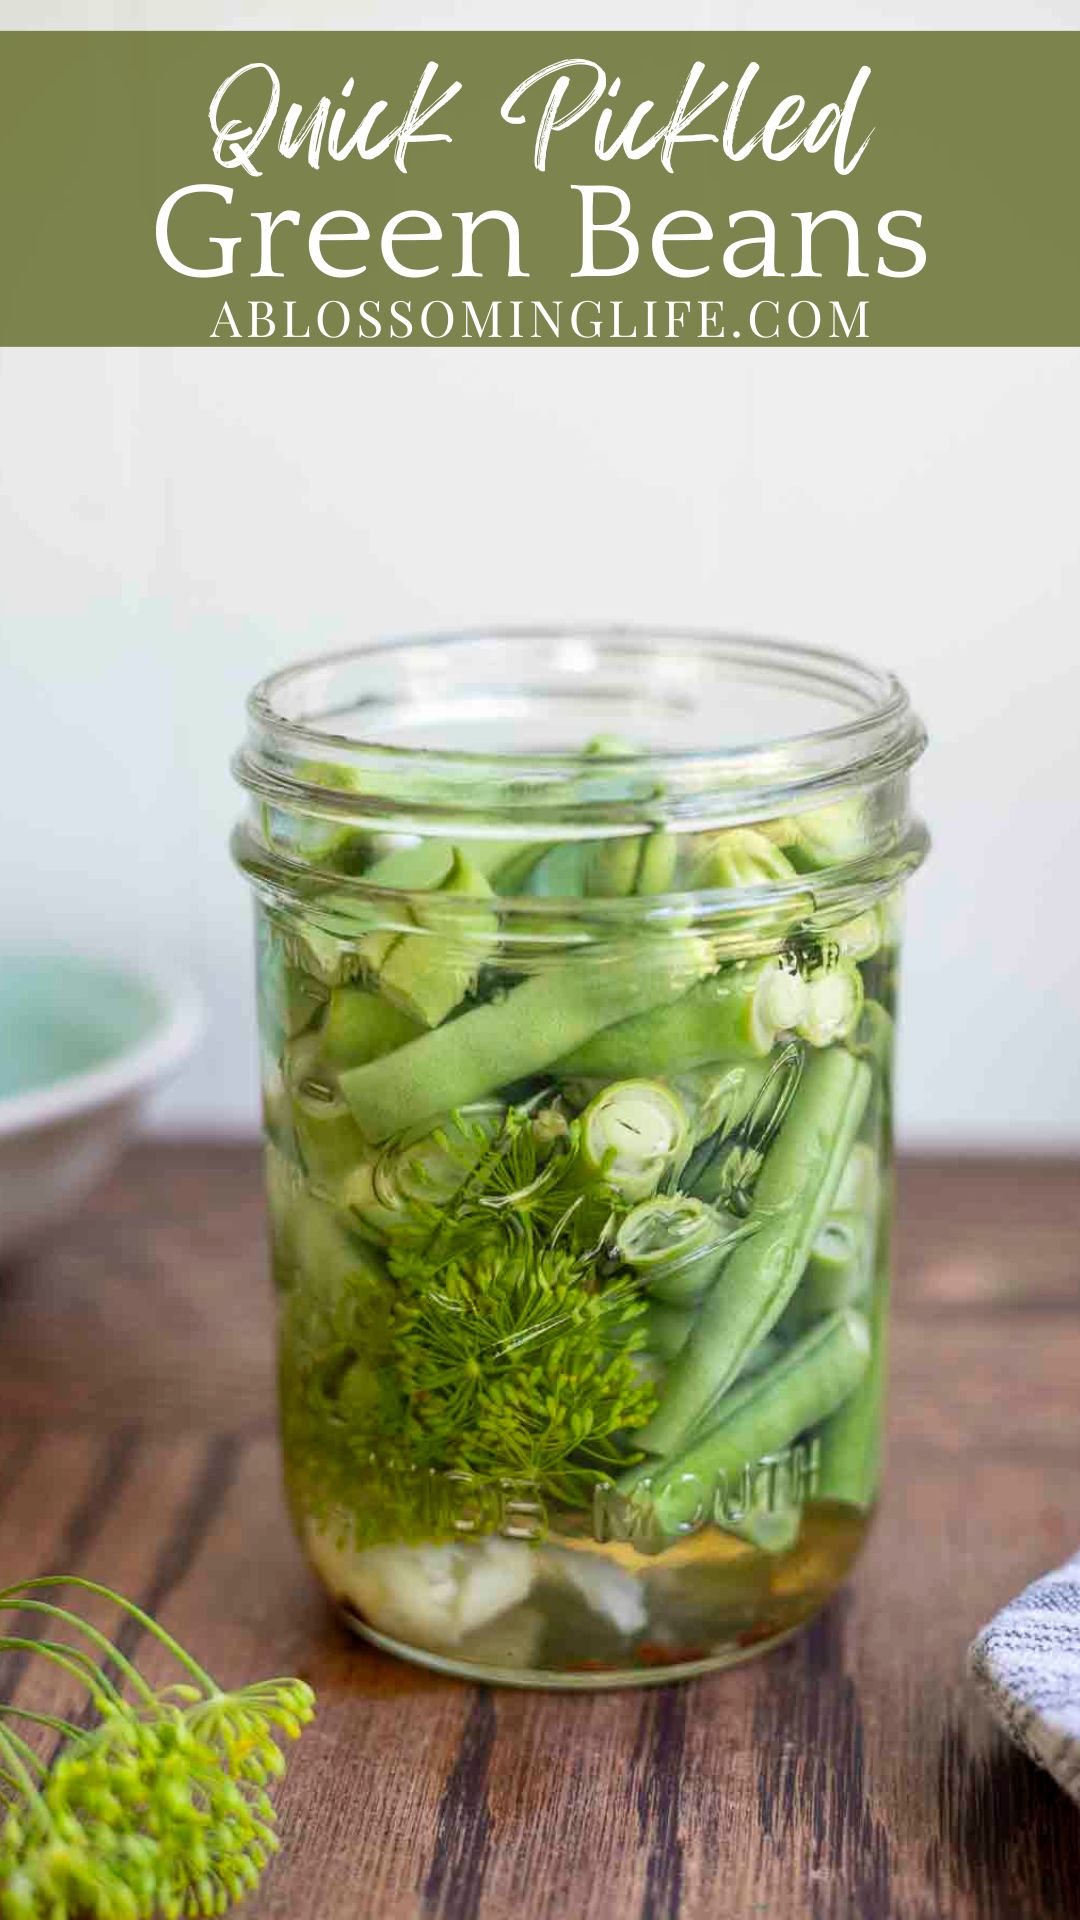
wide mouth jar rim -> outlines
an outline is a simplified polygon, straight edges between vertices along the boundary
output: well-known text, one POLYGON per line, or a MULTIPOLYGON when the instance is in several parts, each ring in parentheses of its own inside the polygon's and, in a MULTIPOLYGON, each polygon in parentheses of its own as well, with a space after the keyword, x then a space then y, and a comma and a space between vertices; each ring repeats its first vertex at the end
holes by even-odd
MULTIPOLYGON (((240 784, 266 799, 331 814, 356 814, 358 803, 383 815, 400 810, 426 818, 484 812, 550 822, 554 810, 567 824, 633 825, 646 814, 655 818, 661 786, 663 814, 682 821, 713 812, 744 817, 821 802, 824 793, 907 770, 925 746, 925 733, 897 676, 840 651, 715 629, 635 624, 584 623, 470 628, 375 639, 289 664, 262 679, 248 696, 249 736, 234 765, 240 784), (693 652, 715 670, 718 682, 742 676, 765 686, 831 701, 844 715, 833 724, 717 746, 644 749, 634 764, 651 789, 648 800, 612 804, 604 776, 626 759, 619 751, 535 748, 511 750, 405 743, 349 732, 334 724, 334 709, 314 719, 299 706, 305 692, 367 662, 385 672, 417 656, 432 661, 484 646, 581 647, 597 655, 636 656, 654 666, 665 652, 658 642, 693 652), (566 776, 589 774, 567 804, 566 776), (308 778, 304 762, 318 759, 318 780, 308 778), (376 794, 364 794, 364 775, 369 776, 376 794)), ((389 712, 392 696, 372 710, 389 712)))

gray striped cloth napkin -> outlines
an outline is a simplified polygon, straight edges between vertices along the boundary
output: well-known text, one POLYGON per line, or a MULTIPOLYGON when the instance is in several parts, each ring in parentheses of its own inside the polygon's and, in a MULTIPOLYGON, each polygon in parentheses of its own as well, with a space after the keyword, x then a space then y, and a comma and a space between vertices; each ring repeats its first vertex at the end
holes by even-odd
POLYGON ((1051 1773, 1068 1794, 1080 1803, 1080 1555, 1032 1583, 982 1630, 968 1651, 969 1670, 991 1711, 1022 1750, 1051 1773))

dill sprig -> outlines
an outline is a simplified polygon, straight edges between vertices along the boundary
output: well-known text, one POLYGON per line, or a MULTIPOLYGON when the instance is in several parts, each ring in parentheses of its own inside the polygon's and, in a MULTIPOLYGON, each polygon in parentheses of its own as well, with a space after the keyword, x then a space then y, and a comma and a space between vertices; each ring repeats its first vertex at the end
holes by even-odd
POLYGON ((612 1277, 603 1250, 618 1203, 606 1185, 581 1171, 578 1123, 543 1098, 505 1113, 457 1114, 433 1134, 404 1137, 386 1147, 376 1170, 376 1192, 394 1223, 381 1252, 386 1278, 374 1312, 371 1274, 341 1270, 331 1286, 310 1276, 283 1301, 281 1384, 286 1465, 293 1499, 306 1516, 347 1528, 353 1546, 438 1537, 452 1525, 443 1476, 462 1473, 489 1484, 513 1478, 558 1503, 581 1506, 598 1476, 633 1462, 631 1433, 651 1416, 656 1394, 634 1357, 644 1343, 644 1298, 632 1277, 612 1277))
POLYGON ((59 1669, 86 1690, 96 1719, 88 1728, 57 1715, 0 1704, 0 1920, 192 1920, 222 1914, 254 1888, 278 1843, 267 1785, 285 1770, 277 1737, 296 1738, 313 1715, 314 1695, 300 1679, 274 1679, 226 1692, 148 1614, 108 1588, 86 1580, 49 1576, 0 1590, 0 1611, 38 1617, 89 1644, 0 1634, 0 1650, 25 1650, 59 1669), (186 1677, 157 1691, 106 1635, 79 1614, 37 1594, 66 1585, 100 1597, 123 1610, 175 1658, 186 1677), (18 1724, 59 1734, 61 1743, 51 1765, 43 1761, 18 1724))
POLYGON ((404 1297, 395 1311, 397 1370, 404 1403, 402 1441, 419 1464, 491 1478, 512 1477, 533 1484, 539 1493, 573 1505, 585 1499, 597 1475, 625 1465, 629 1456, 618 1441, 624 1432, 645 1423, 655 1404, 655 1390, 638 1372, 633 1356, 645 1337, 635 1324, 643 1313, 643 1300, 634 1282, 619 1280, 601 1291, 590 1285, 584 1261, 568 1249, 539 1246, 527 1236, 522 1242, 480 1247, 474 1256, 430 1263, 414 1254, 391 1257, 404 1297))

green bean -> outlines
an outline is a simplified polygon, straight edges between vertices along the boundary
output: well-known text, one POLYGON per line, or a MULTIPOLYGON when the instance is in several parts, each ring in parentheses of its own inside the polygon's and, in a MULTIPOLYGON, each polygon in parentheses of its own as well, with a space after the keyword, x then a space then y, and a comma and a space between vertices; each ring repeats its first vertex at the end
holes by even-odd
POLYGON ((817 1314, 850 1304, 859 1298, 865 1289, 872 1261, 872 1224, 863 1214, 834 1212, 815 1240, 800 1291, 805 1289, 808 1310, 817 1314))
MULTIPOLYGON (((718 1133, 727 1134, 736 1130, 752 1111, 776 1063, 770 1056, 764 1060, 724 1060, 668 1077, 691 1119, 695 1150, 680 1184, 687 1190, 691 1184, 689 1169, 708 1158, 704 1146, 718 1133)), ((607 1076, 582 1076, 560 1079, 560 1094, 573 1111, 580 1111, 613 1080, 607 1076)))
POLYGON ((557 1074, 621 1077, 668 1075, 729 1058, 760 1058, 769 1053, 780 1031, 795 1026, 805 1007, 805 987, 797 973, 772 960, 727 966, 691 988, 681 999, 613 1025, 563 1055, 554 1065, 557 1074))
POLYGON ((587 853, 581 891, 597 897, 626 897, 634 894, 641 853, 640 837, 636 835, 610 837, 592 847, 587 853))
POLYGON ((407 846, 394 848, 373 862, 364 875, 365 885, 400 891, 417 891, 432 890, 442 885, 452 865, 455 849, 450 842, 431 838, 407 846))
POLYGON ((894 1040, 894 1022, 890 1013, 876 1000, 869 999, 863 1004, 852 1044, 852 1050, 872 1063, 880 1074, 886 1074, 891 1059, 894 1040))
MULTIPOLYGON (((642 836, 634 832, 610 835, 598 842, 572 842, 554 845, 536 872, 529 890, 551 897, 625 897, 641 891, 663 891, 661 887, 641 887, 637 883, 644 858, 642 836)), ((644 801, 656 795, 655 785, 641 775, 590 771, 576 780, 566 798, 587 796, 590 802, 644 801)), ((593 737, 583 749, 582 759, 631 762, 641 760, 641 750, 618 735, 601 734, 593 737)), ((656 834, 647 837, 646 846, 654 839, 666 839, 666 835, 656 834)))
POLYGON ((880 907, 872 907, 837 928, 834 936, 841 955, 845 959, 862 962, 873 958, 881 948, 883 937, 883 919, 880 907))
MULTIPOLYGON (((601 897, 618 897, 666 891, 674 872, 677 849, 674 839, 661 829, 642 838, 640 834, 613 835, 591 846, 579 847, 580 863, 576 871, 565 870, 567 879, 574 881, 559 888, 547 885, 545 891, 601 897)), ((583 750, 583 758, 626 761, 641 760, 641 749, 619 735, 601 733, 590 739, 583 750)), ((650 796, 648 787, 643 791, 640 777, 628 782, 625 776, 603 789, 592 774, 587 782, 590 798, 642 800, 650 796)))
MULTIPOLYGON (((472 849, 467 860, 458 847, 443 841, 424 841, 417 845, 395 849, 373 864, 364 876, 365 884, 411 894, 465 893, 471 891, 484 898, 492 892, 486 870, 504 859, 513 843, 493 842, 472 849)), ((399 951, 402 940, 410 938, 401 925, 379 926, 360 940, 360 951, 369 971, 380 976, 391 955, 399 951)), ((401 902, 389 910, 399 922, 425 925, 424 909, 401 902)), ((362 910, 369 920, 381 917, 377 903, 364 900, 362 910)), ((411 973, 413 956, 407 952, 405 967, 406 979, 411 973)))
POLYGON ((860 1141, 852 1150, 840 1179, 833 1207, 838 1213, 859 1212, 871 1220, 876 1221, 881 1195, 882 1180, 875 1148, 866 1141, 860 1141))
MULTIPOLYGON (((267 841, 283 845, 311 866, 346 871, 366 849, 367 834, 353 823, 307 811, 266 807, 263 812, 267 841)), ((355 771, 342 763, 304 759, 295 763, 295 776, 305 784, 343 791, 357 791, 358 782, 355 771)))
MULTIPOLYGON (((856 1390, 870 1359, 870 1336, 864 1317, 848 1309, 818 1323, 775 1364, 735 1387, 715 1421, 662 1463, 637 1468, 622 1482, 623 1490, 650 1504, 663 1533, 670 1535, 695 1528, 713 1514, 719 1492, 722 1501, 728 1481, 767 1456, 782 1452, 803 1432, 831 1416, 856 1390)), ((725 1523, 722 1510, 714 1513, 721 1526, 725 1523)))
POLYGON ((751 828, 729 828, 714 834, 696 863, 692 875, 692 884, 697 888, 739 889, 794 881, 797 877, 795 868, 780 848, 762 832, 751 828))
MULTIPOLYGON (((377 973, 404 930, 403 925, 385 926, 387 912, 405 922, 411 917, 405 902, 384 907, 364 889, 373 888, 406 894, 435 892, 447 885, 459 856, 454 844, 440 839, 429 839, 394 848, 374 861, 362 875, 362 885, 355 890, 330 887, 307 901, 307 917, 299 932, 314 971, 330 982, 343 978, 343 957, 335 942, 350 942, 371 972, 377 973)), ((520 885, 548 844, 496 840, 470 843, 467 864, 489 884, 497 877, 500 887, 520 885)))
POLYGON ((869 1368, 850 1400, 827 1420, 819 1437, 819 1466, 816 1488, 817 1498, 845 1502, 865 1511, 876 1496, 880 1473, 885 1379, 887 1367, 887 1333, 891 1207, 891 1194, 885 1202, 870 1321, 872 1350, 869 1368))
POLYGON ((814 971, 806 981, 806 1007, 796 1029, 799 1036, 815 1047, 825 1047, 838 1040, 846 1040, 855 1031, 864 1001, 863 977, 854 962, 841 960, 837 964, 814 971))
POLYGON ((788 1343, 775 1331, 768 1336, 748 1353, 742 1364, 738 1377, 739 1386, 748 1379, 760 1374, 779 1360, 787 1349, 788 1343))
POLYGON ((436 893, 423 901, 414 901, 411 911, 419 932, 397 936, 378 970, 380 990, 398 1010, 426 1026, 436 1026, 459 1004, 474 984, 481 966, 494 950, 498 939, 498 917, 488 906, 471 904, 492 899, 492 890, 484 875, 455 849, 452 866, 436 893), (449 912, 444 903, 449 897, 454 900, 449 912))
POLYGON ((326 1303, 364 1282, 379 1291, 388 1287, 380 1255, 373 1247, 353 1237, 334 1210, 294 1177, 284 1177, 282 1162, 274 1168, 271 1188, 276 1261, 279 1278, 289 1286, 299 1272, 304 1288, 326 1303))
POLYGON ((872 1280, 881 1182, 876 1151, 866 1141, 855 1145, 845 1165, 830 1212, 816 1239, 803 1276, 783 1316, 783 1327, 790 1333, 803 1331, 812 1321, 840 1307, 855 1303, 865 1294, 872 1280))
POLYGON ((854 794, 777 823, 780 843, 799 872, 812 871, 856 858, 866 848, 867 831, 865 802, 862 795, 854 794))
POLYGON ((354 978, 366 967, 375 968, 393 943, 396 931, 382 929, 384 911, 362 892, 337 888, 323 890, 305 900, 304 917, 297 930, 297 939, 309 969, 328 984, 339 984, 354 978))
POLYGON ((844 1049, 834 1048, 809 1058, 777 1137, 769 1149, 755 1187, 746 1238, 735 1248, 716 1287, 707 1297, 692 1338, 669 1373, 664 1396, 650 1421, 634 1438, 650 1452, 667 1454, 734 1380, 747 1353, 770 1331, 789 1301, 804 1270, 811 1247, 829 1211, 863 1114, 871 1078, 869 1069, 844 1049))
POLYGON ((676 1076, 672 1079, 693 1119, 696 1146, 718 1134, 729 1135, 748 1118, 764 1088, 774 1065, 772 1058, 768 1056, 762 1060, 717 1061, 676 1076))
POLYGON ((615 897, 642 896, 667 892, 671 887, 677 862, 678 846, 676 837, 662 828, 645 835, 611 837, 594 848, 586 868, 585 891, 591 895, 615 897))
POLYGON ((663 1362, 669 1362, 675 1358, 689 1336, 695 1317, 694 1308, 652 1299, 648 1304, 643 1322, 645 1334, 645 1347, 663 1362))
POLYGON ((496 892, 502 897, 511 897, 523 891, 532 872, 547 850, 549 843, 537 840, 500 843, 500 857, 478 862, 486 873, 496 892))
POLYGON ((460 1114, 445 1117, 433 1130, 415 1129, 391 1147, 361 1156, 341 1183, 337 1198, 361 1231, 382 1243, 416 1226, 415 1203, 429 1207, 445 1205, 462 1186, 504 1124, 506 1110, 496 1102, 484 1102, 460 1114))
MULTIPOLYGON (((416 844, 394 848, 373 862, 364 875, 364 884, 402 892, 434 890, 443 884, 453 862, 454 848, 448 843, 437 840, 425 840, 416 844)), ((359 951, 369 970, 376 974, 399 936, 399 929, 379 926, 380 910, 371 900, 361 895, 343 895, 342 902, 346 938, 350 916, 358 924, 355 936, 359 951)), ((402 918, 409 919, 404 905, 392 909, 402 918)), ((327 903, 325 899, 319 906, 324 911, 327 903)))
POLYGON ((259 931, 259 1008, 262 1033, 274 1053, 278 1054, 284 1041, 298 1036, 311 1026, 327 1004, 327 986, 290 957, 288 936, 265 921, 261 921, 259 931))
POLYGON ((375 993, 354 985, 333 988, 321 1032, 320 1052, 327 1066, 335 1070, 357 1066, 393 1050, 419 1034, 423 1029, 417 1022, 375 993))
POLYGON ((580 1162, 585 1172, 626 1200, 640 1200, 655 1193, 662 1179, 684 1163, 690 1142, 690 1121, 679 1096, 663 1083, 638 1080, 615 1082, 604 1088, 589 1104, 580 1119, 580 1162))
POLYGON ((833 1210, 815 1240, 803 1276, 783 1315, 783 1329, 788 1332, 801 1332, 811 1323, 838 1309, 858 1302, 866 1291, 872 1272, 873 1246, 873 1223, 864 1215, 833 1210))
MULTIPOLYGON (((395 848, 371 864, 363 875, 364 885, 408 893, 436 891, 444 887, 452 871, 458 849, 446 840, 426 839, 408 846, 395 848)), ((522 889, 532 871, 550 848, 549 841, 493 840, 469 842, 466 857, 469 865, 488 882, 492 890, 506 897, 522 889)), ((372 962, 377 966, 381 955, 378 945, 372 947, 372 962)), ((392 930, 381 951, 385 952, 395 935, 392 930)))
POLYGON ((685 991, 687 982, 700 977, 709 963, 708 947, 694 935, 647 935, 613 957, 586 956, 555 971, 539 972, 493 1001, 472 1009, 392 1053, 340 1076, 341 1091, 369 1139, 379 1140, 430 1117, 452 1111, 514 1081, 549 1069, 553 1060, 609 1023, 651 1008, 685 991))
POLYGON ((892 1015, 878 1000, 869 999, 865 1002, 850 1048, 873 1068, 873 1088, 867 1115, 867 1127, 874 1137, 889 1138, 892 1126, 892 1086, 891 1065, 896 1027, 892 1015))
POLYGON ((634 888, 635 895, 643 896, 667 893, 673 887, 678 857, 678 838, 666 829, 658 829, 647 836, 642 846, 634 888))
POLYGON ((747 1078, 729 1109, 721 1107, 715 1132, 694 1150, 681 1183, 684 1190, 710 1202, 734 1206, 743 1218, 749 1212, 749 1196, 767 1148, 782 1123, 801 1076, 804 1050, 796 1043, 788 1042, 764 1062, 744 1062, 747 1078))
POLYGON ((699 1300, 715 1279, 733 1247, 746 1231, 745 1224, 681 1192, 642 1201, 619 1223, 614 1248, 654 1299, 681 1306, 699 1300))
POLYGON ((289 1098, 292 1124, 301 1159, 309 1176, 323 1186, 332 1188, 364 1154, 364 1141, 355 1119, 340 1094, 323 1062, 320 1033, 308 1033, 291 1043, 285 1053, 284 1076, 289 1098))
POLYGON ((862 1141, 853 1148, 843 1172, 829 1216, 816 1239, 803 1278, 787 1310, 797 1328, 831 1310, 860 1300, 872 1282, 878 1227, 881 1180, 875 1148, 862 1141))
POLYGON ((530 895, 552 899, 567 900, 581 896, 587 891, 586 870, 589 860, 589 850, 585 842, 569 841, 554 844, 546 850, 529 876, 526 890, 530 895))

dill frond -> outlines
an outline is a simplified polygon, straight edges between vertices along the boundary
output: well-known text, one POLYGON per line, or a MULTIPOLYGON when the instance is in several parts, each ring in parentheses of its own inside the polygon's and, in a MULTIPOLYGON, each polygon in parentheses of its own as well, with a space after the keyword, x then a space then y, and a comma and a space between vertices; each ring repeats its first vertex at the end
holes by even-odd
POLYGON ((26 1649, 81 1682, 98 1717, 88 1728, 54 1716, 0 1705, 0 1771, 6 1808, 0 1827, 0 1920, 194 1920, 223 1913, 254 1888, 278 1844, 267 1784, 285 1770, 278 1737, 296 1738, 313 1715, 314 1695, 300 1679, 271 1680, 226 1693, 148 1615, 109 1589, 90 1582, 49 1577, 0 1590, 0 1610, 39 1616, 82 1636, 98 1659, 77 1644, 0 1634, 0 1649, 26 1649), (185 1680, 156 1693, 107 1637, 78 1614, 39 1594, 68 1585, 104 1598, 129 1614, 179 1661, 185 1680), (47 1767, 19 1729, 19 1722, 59 1732, 62 1743, 47 1767))
POLYGON ((343 1269, 331 1290, 302 1275, 284 1305, 281 1377, 286 1464, 294 1500, 307 1518, 348 1526, 352 1546, 442 1537, 452 1523, 440 1509, 438 1480, 451 1472, 494 1484, 510 1478, 531 1484, 539 1496, 577 1507, 587 1502, 597 1475, 618 1471, 633 1458, 626 1437, 650 1418, 656 1394, 633 1358, 643 1343, 644 1300, 633 1278, 611 1278, 599 1254, 612 1218, 613 1197, 603 1184, 581 1178, 579 1128, 555 1106, 535 1103, 492 1118, 456 1114, 436 1133, 391 1144, 376 1169, 380 1192, 394 1209, 394 1229, 382 1253, 387 1294, 373 1295, 370 1275, 343 1269))
POLYGON ((395 1357, 405 1408, 401 1437, 412 1456, 425 1465, 472 1474, 482 1479, 506 1476, 532 1483, 540 1494, 575 1506, 585 1500, 596 1477, 627 1463, 621 1435, 646 1422, 655 1404, 655 1390, 640 1375, 632 1357, 645 1338, 637 1326, 644 1304, 635 1283, 622 1279, 598 1291, 579 1254, 525 1240, 490 1244, 432 1267, 421 1257, 399 1254, 390 1261, 404 1294, 395 1312, 395 1357))

